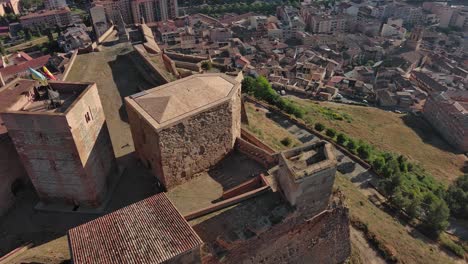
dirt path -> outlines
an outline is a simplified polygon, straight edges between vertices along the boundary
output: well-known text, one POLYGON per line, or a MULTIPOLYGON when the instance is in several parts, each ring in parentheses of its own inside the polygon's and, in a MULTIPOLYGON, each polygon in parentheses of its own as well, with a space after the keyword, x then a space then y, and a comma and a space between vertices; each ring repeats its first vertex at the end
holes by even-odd
POLYGON ((371 264, 386 264, 385 260, 375 251, 367 241, 362 232, 355 229, 354 227, 350 226, 350 234, 351 240, 358 251, 361 259, 362 263, 371 264))

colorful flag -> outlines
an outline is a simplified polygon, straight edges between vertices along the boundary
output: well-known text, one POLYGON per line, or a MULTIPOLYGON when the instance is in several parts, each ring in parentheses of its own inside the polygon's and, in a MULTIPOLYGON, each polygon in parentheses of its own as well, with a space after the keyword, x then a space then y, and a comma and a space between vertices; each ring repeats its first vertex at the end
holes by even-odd
POLYGON ((47 79, 44 75, 37 71, 31 68, 29 68, 30 74, 31 72, 31 77, 35 80, 39 81, 41 84, 41 85, 45 86, 48 85, 47 79))
POLYGON ((48 78, 49 76, 49 79, 53 80, 57 80, 53 74, 45 67, 47 66, 43 66, 43 68, 42 68, 44 72, 47 76, 48 78))

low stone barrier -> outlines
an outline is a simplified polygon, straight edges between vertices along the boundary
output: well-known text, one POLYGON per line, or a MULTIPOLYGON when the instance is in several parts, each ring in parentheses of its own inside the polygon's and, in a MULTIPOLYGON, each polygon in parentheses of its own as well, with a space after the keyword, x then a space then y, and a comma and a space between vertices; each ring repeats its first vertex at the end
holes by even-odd
POLYGON ((278 159, 277 155, 272 154, 261 148, 256 146, 241 138, 237 138, 236 141, 235 146, 237 150, 246 155, 250 158, 258 162, 264 166, 264 167, 269 168, 277 164, 278 160, 278 159))

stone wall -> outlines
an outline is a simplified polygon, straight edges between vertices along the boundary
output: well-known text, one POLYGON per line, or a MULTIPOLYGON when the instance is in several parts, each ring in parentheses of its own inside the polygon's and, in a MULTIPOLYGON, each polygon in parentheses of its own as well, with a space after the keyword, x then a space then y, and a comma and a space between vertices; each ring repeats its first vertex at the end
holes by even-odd
POLYGON ((22 165, 13 143, 7 134, 2 134, 4 135, 0 135, 0 182, 1 180, 0 189, 0 216, 2 215, 14 204, 15 196, 13 192, 16 184, 23 184, 27 182, 27 175, 22 165))
POLYGON ((81 180, 86 193, 73 198, 92 206, 99 206, 106 196, 109 183, 112 179, 110 177, 115 176, 116 164, 112 145, 107 127, 104 113, 96 85, 94 83, 75 103, 69 110, 66 116, 67 120, 81 162, 81 166, 85 170, 81 180), (85 118, 89 115, 89 119, 85 118))
POLYGON ((193 178, 194 174, 205 170, 213 166, 225 156, 229 152, 233 149, 236 138, 240 137, 240 94, 236 94, 234 99, 214 107, 178 123, 159 132, 159 139, 161 158, 161 162, 156 166, 162 166, 164 180, 167 189, 193 178))
MULTIPOLYGON (((331 264, 344 262, 351 253, 349 231, 348 209, 341 206, 325 211, 311 219, 301 222, 296 219, 291 219, 283 223, 276 225, 269 230, 258 236, 234 245, 229 245, 227 252, 223 257, 223 263, 263 264, 276 263, 300 264, 309 263, 331 264)), ((219 263, 219 259, 212 256, 208 256, 203 259, 203 263, 219 263)))
POLYGON ((269 168, 276 164, 278 160, 276 156, 269 153, 263 149, 260 148, 256 146, 241 138, 238 138, 235 146, 237 150, 246 155, 250 158, 258 162, 264 166, 265 168, 269 168))
MULTIPOLYGON (((114 156, 108 133, 102 108, 96 87, 94 84, 90 89, 83 93, 70 107, 65 114, 53 113, 6 113, 2 116, 7 128, 29 177, 35 188, 41 201, 48 203, 53 202, 94 206, 98 206, 103 198, 107 174, 114 165, 114 156), (86 115, 91 119, 86 123, 86 115)), ((52 84, 54 88, 65 89, 71 89, 74 84, 60 86, 60 84, 52 84)))

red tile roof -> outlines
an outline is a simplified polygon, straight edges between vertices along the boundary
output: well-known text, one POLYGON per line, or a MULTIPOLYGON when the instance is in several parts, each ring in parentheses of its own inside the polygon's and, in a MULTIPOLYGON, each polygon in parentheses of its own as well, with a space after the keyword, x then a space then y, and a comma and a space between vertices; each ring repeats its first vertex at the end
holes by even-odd
MULTIPOLYGON (((17 101, 19 96, 23 93, 29 91, 33 88, 36 81, 32 80, 28 80, 20 79, 21 80, 14 81, 10 83, 5 86, 0 88, 0 113, 4 111, 12 106, 17 101)), ((4 125, 0 114, 0 135, 5 133, 8 131, 4 125)))
POLYGON ((13 75, 20 73, 26 72, 28 69, 30 67, 35 69, 43 66, 47 64, 48 61, 51 56, 50 55, 46 55, 17 65, 14 65, 10 66, 0 69, 0 72, 5 80, 5 81, 10 77, 13 75))
POLYGON ((88 263, 98 264, 103 263, 159 263, 170 259, 184 252, 189 251, 200 246, 203 242, 188 223, 180 214, 164 193, 161 193, 128 206, 70 230, 68 235, 73 263, 77 264, 88 263))

